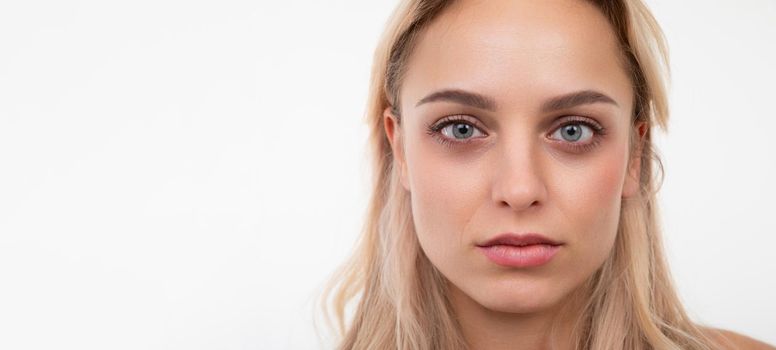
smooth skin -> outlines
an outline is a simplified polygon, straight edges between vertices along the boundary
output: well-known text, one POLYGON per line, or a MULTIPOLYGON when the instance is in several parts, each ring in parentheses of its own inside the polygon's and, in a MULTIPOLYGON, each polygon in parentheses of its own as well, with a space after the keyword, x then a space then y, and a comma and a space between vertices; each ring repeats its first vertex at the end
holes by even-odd
MULTIPOLYGON (((490 0, 486 1, 457 1, 423 31, 411 55, 400 91, 401 123, 389 108, 384 111, 384 126, 399 168, 403 187, 410 193, 414 222, 421 247, 432 263, 450 281, 451 301, 471 349, 544 349, 550 347, 549 324, 556 317, 561 320, 561 336, 555 339, 559 350, 572 348, 567 342, 575 312, 558 312, 585 280, 600 267, 612 250, 617 230, 622 200, 638 193, 639 160, 630 156, 629 132, 636 128, 642 138, 646 130, 643 124, 632 124, 633 91, 609 23, 594 6, 582 1, 553 0, 537 1, 490 0), (550 262, 539 267, 515 268, 495 265, 476 246, 504 232, 541 234, 564 244, 550 262), (562 98, 582 92, 575 101, 561 106, 562 98), (431 130, 451 117, 455 119, 435 131, 431 130)), ((579 305, 569 304, 572 311, 579 305)))

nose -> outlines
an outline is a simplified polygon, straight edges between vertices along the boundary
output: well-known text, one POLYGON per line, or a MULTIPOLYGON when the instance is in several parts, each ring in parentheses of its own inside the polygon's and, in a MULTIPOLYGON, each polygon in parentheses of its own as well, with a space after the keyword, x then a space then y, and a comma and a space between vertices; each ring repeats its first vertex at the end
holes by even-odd
POLYGON ((541 205, 546 201, 547 189, 541 165, 541 155, 534 150, 537 146, 526 142, 511 142, 508 146, 503 148, 499 159, 495 160, 497 165, 492 184, 492 199, 500 206, 508 206, 514 211, 523 211, 541 205))

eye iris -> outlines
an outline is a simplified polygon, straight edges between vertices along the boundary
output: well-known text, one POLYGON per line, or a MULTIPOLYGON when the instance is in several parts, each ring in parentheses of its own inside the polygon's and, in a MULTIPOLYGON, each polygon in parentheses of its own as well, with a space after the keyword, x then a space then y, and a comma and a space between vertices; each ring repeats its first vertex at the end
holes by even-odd
POLYGON ((581 126, 577 125, 566 125, 568 126, 564 126, 561 130, 561 134, 564 139, 568 141, 576 141, 580 139, 582 134, 581 126))
POLYGON ((465 124, 460 123, 458 124, 454 124, 453 127, 453 135, 457 138, 465 138, 469 136, 473 133, 473 129, 472 126, 465 124))

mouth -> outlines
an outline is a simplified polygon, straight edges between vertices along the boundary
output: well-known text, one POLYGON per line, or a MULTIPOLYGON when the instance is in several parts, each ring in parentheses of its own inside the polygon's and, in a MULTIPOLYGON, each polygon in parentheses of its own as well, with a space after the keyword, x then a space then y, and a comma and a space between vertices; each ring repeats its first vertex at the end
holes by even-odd
POLYGON ((477 245, 478 249, 490 260, 494 263, 501 266, 519 268, 534 267, 546 264, 550 261, 563 245, 563 243, 538 234, 531 233, 525 234, 516 234, 508 233, 500 235, 481 244, 477 245))
POLYGON ((533 245, 540 245, 559 246, 564 244, 556 240, 554 240, 542 235, 534 233, 517 234, 511 233, 503 233, 483 243, 476 245, 479 247, 506 246, 523 247, 533 245))

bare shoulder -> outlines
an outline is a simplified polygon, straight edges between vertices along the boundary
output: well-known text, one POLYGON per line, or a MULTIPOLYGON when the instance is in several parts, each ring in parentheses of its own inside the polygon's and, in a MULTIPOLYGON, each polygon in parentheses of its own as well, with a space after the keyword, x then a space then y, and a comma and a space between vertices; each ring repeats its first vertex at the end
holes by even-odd
POLYGON ((708 337, 719 343, 723 350, 776 350, 774 346, 747 336, 732 331, 707 327, 700 327, 708 337))

